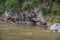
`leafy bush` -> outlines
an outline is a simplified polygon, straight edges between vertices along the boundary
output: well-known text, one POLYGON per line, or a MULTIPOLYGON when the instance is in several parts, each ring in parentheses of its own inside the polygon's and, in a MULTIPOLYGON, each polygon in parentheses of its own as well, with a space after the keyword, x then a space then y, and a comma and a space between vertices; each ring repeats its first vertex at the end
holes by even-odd
POLYGON ((29 2, 24 2, 22 6, 22 9, 25 10, 29 8, 30 6, 29 2))
POLYGON ((53 14, 57 14, 56 15, 58 14, 59 16, 60 12, 60 7, 57 7, 52 9, 53 14))
POLYGON ((0 16, 3 14, 4 8, 3 4, 1 4, 0 7, 0 16))
POLYGON ((51 9, 49 8, 39 7, 39 12, 40 10, 43 14, 44 15, 48 15, 50 13, 51 9))
POLYGON ((47 20, 45 21, 50 21, 52 23, 60 22, 60 20, 59 16, 51 14, 49 15, 45 18, 47 20))

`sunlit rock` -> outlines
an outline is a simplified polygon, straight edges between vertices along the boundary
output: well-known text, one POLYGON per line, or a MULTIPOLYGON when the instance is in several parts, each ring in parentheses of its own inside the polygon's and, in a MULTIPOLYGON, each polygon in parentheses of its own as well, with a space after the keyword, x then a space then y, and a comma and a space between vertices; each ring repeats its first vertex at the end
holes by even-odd
POLYGON ((60 24, 58 23, 53 24, 50 28, 50 30, 52 30, 54 32, 60 32, 60 24))

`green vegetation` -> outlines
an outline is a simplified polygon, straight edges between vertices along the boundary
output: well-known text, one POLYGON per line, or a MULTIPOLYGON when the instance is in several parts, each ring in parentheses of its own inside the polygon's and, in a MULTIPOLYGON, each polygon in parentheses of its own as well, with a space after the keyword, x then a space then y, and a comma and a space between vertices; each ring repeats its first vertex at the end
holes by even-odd
POLYGON ((24 2, 22 8, 24 10, 28 9, 29 7, 30 9, 30 3, 28 2, 24 2))
MULTIPOLYGON (((42 12, 44 16, 47 16, 51 14, 55 14, 51 16, 58 15, 60 15, 60 5, 58 4, 60 4, 58 0, 57 1, 55 0, 1 0, 0 3, 0 15, 4 13, 5 9, 6 10, 10 12, 19 14, 20 10, 24 11, 29 10, 28 13, 32 12, 31 11, 32 9, 35 14, 34 9, 36 7, 37 7, 40 13, 40 10, 42 12), (43 6, 42 7, 42 5, 43 5, 43 6)), ((18 14, 18 16, 19 16, 19 15, 18 14)), ((53 19, 52 18, 52 20, 53 20, 53 19)))
POLYGON ((52 15, 47 16, 46 19, 46 20, 51 22, 52 23, 60 22, 60 18, 57 16, 52 14, 52 15), (58 19, 58 20, 57 21, 57 19, 58 19))
POLYGON ((56 15, 59 15, 60 13, 60 6, 57 7, 52 9, 53 13, 54 11, 56 15))
POLYGON ((17 0, 6 0, 5 7, 6 5, 7 10, 14 11, 16 11, 19 7, 19 1, 17 0))

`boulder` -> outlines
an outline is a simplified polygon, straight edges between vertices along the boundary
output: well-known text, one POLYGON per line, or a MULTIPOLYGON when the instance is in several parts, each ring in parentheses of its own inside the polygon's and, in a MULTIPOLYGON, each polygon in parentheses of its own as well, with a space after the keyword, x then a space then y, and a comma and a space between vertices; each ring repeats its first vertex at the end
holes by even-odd
POLYGON ((50 25, 50 30, 52 30, 54 32, 60 32, 60 24, 58 23, 53 24, 51 27, 50 25))

